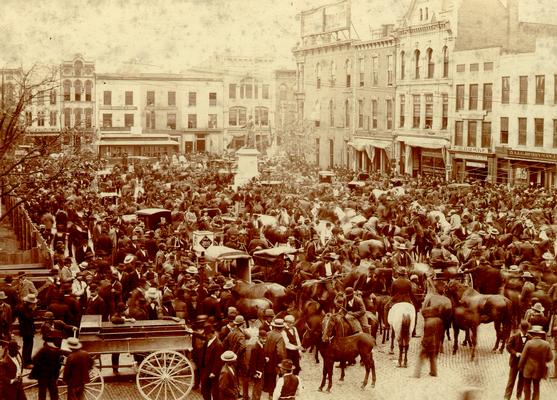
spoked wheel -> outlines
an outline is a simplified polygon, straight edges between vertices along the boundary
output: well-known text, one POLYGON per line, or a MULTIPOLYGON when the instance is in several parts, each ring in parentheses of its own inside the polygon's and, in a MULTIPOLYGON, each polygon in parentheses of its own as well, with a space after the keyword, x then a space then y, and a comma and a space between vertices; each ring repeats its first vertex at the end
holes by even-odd
MULTIPOLYGON (((85 385, 84 394, 83 396, 84 400, 98 400, 101 398, 104 388, 104 380, 101 374, 101 370, 96 367, 92 367, 89 373, 90 382, 85 385)), ((59 398, 67 398, 67 386, 60 378, 58 382, 59 392, 59 398)), ((61 371, 61 376, 63 376, 63 371, 61 371)))
POLYGON ((185 399, 191 390, 194 384, 194 376, 193 367, 187 357, 180 353, 175 351, 157 351, 147 356, 140 364, 136 378, 137 388, 144 399, 149 400, 180 400, 185 399))

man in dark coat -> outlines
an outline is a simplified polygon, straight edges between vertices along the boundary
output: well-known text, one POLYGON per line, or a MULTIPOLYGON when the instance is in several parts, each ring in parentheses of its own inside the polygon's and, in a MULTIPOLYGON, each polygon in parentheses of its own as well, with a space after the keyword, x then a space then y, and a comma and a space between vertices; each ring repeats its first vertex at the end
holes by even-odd
POLYGON ((11 306, 6 302, 8 298, 4 291, 0 291, 0 340, 9 341, 11 334, 11 326, 13 322, 13 310, 11 306))
POLYGON ((249 388, 249 383, 246 341, 246 336, 242 329, 246 319, 241 315, 237 315, 234 320, 234 327, 223 341, 223 345, 224 349, 232 351, 237 356, 236 367, 237 377, 242 387, 242 396, 244 400, 249 400, 249 396, 248 392, 249 388))
POLYGON ((412 283, 408 278, 408 272, 406 268, 399 268, 397 272, 399 276, 392 282, 391 288, 392 304, 407 302, 414 305, 416 304, 416 299, 414 298, 413 291, 412 283))
POLYGON ((30 294, 23 298, 23 304, 18 308, 17 317, 18 315, 20 335, 23 340, 23 345, 22 354, 24 366, 27 368, 32 364, 32 358, 31 360, 33 346, 33 342, 35 331, 34 317, 33 312, 38 301, 35 294, 30 294))
POLYGON ((224 364, 220 372, 218 384, 219 392, 219 400, 237 400, 240 396, 237 373, 236 374, 235 366, 237 359, 236 354, 232 351, 228 350, 221 355, 221 359, 224 364))
POLYGON ((264 378, 264 384, 263 391, 272 394, 275 388, 277 379, 277 366, 282 360, 286 358, 286 349, 282 331, 285 326, 283 319, 275 319, 271 324, 273 329, 268 334, 267 342, 264 345, 265 356, 269 359, 265 365, 264 378))
POLYGON ((219 339, 213 324, 207 323, 204 329, 207 340, 204 345, 202 351, 202 360, 200 381, 201 391, 204 400, 219 400, 219 391, 218 378, 222 365, 221 355, 223 352, 223 347, 222 343, 219 339))
POLYGON ((82 346, 78 339, 70 336, 67 341, 68 348, 73 352, 67 357, 64 370, 63 379, 68 386, 68 400, 81 400, 83 396, 85 385, 90 382, 89 373, 90 370, 93 366, 93 360, 89 354, 86 351, 82 350, 82 346))
POLYGON ((504 399, 509 400, 511 399, 512 393, 517 376, 518 378, 516 393, 517 398, 521 397, 523 389, 523 377, 518 368, 521 355, 526 342, 532 337, 527 333, 531 326, 527 321, 523 320, 520 325, 520 331, 512 335, 509 340, 506 347, 508 352, 510 353, 509 364, 510 369, 506 388, 505 390, 504 399))
POLYGON ((33 358, 33 368, 29 377, 38 381, 38 396, 39 400, 46 400, 46 391, 48 390, 51 400, 58 400, 58 390, 57 383, 62 363, 62 351, 51 342, 49 337, 47 339, 42 347, 33 358))
POLYGON ((23 366, 22 359, 19 353, 20 348, 17 342, 13 340, 8 342, 7 351, 4 356, 0 361, 0 392, 5 400, 26 400, 26 396, 22 384, 22 374, 23 366))
POLYGON ((425 359, 429 359, 430 365, 430 376, 437 376, 437 367, 436 363, 442 336, 444 333, 444 328, 442 319, 435 316, 434 311, 430 309, 425 309, 421 311, 424 318, 424 332, 421 345, 421 350, 414 375, 414 377, 419 378, 420 376, 422 364, 425 359))
POLYGON ((260 400, 263 388, 263 379, 265 367, 267 361, 264 350, 264 346, 266 342, 268 333, 267 330, 260 328, 257 341, 254 345, 251 351, 249 367, 249 375, 253 383, 252 394, 251 400, 260 400))
POLYGON ((200 305, 200 313, 205 314, 218 320, 222 319, 220 304, 219 300, 220 286, 215 283, 209 285, 208 290, 209 294, 210 295, 203 299, 200 305))
MULTIPOLYGON (((359 296, 355 296, 353 287, 347 287, 345 290, 346 299, 345 308, 347 317, 352 317, 357 320, 360 324, 363 332, 367 333, 371 333, 369 324, 368 323, 366 315, 366 310, 365 305, 363 301, 359 296)), ((291 360, 295 362, 294 358, 291 360)))
POLYGON ((533 338, 526 342, 519 363, 519 367, 524 379, 524 395, 525 400, 538 400, 540 397, 540 380, 546 376, 548 371, 547 365, 553 358, 553 356, 550 344, 545 339, 545 333, 541 326, 533 326, 529 332, 533 338))
POLYGON ((101 315, 103 321, 108 321, 108 312, 105 301, 99 296, 98 291, 98 286, 95 284, 90 284, 90 296, 87 303, 86 309, 84 313, 86 315, 101 315))

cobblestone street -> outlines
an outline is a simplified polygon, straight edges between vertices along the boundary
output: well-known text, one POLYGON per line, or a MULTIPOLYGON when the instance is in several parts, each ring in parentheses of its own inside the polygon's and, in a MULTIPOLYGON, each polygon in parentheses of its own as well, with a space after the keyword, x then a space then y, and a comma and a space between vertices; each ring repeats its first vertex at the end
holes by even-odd
MULTIPOLYGON (((429 376, 428 363, 423 365, 421 379, 412 378, 420 344, 420 338, 412 339, 408 355, 409 365, 407 369, 397 367, 397 348, 394 355, 390 355, 388 345, 379 344, 374 350, 377 377, 376 388, 369 386, 363 391, 359 389, 364 376, 364 369, 358 365, 347 368, 345 382, 339 382, 340 370, 335 367, 331 394, 317 391, 321 378, 322 363, 316 365, 312 354, 304 354, 302 360, 302 378, 304 387, 300 399, 305 400, 341 398, 345 399, 410 400, 448 400, 459 399, 465 389, 477 388, 479 399, 502 399, 508 372, 508 353, 494 355, 491 351, 494 341, 494 332, 492 324, 480 326, 476 360, 471 362, 469 348, 461 347, 457 355, 451 356, 452 342, 445 342, 445 354, 441 354, 438 360, 438 377, 429 376)), ((136 399, 140 396, 135 385, 135 376, 125 374, 131 370, 122 369, 122 376, 105 375, 105 388, 102 400, 119 400, 136 399)), ((543 380, 541 386, 542 398, 549 399, 557 397, 557 380, 543 380)), ((188 398, 195 400, 203 399, 198 391, 192 391, 188 398)), ((36 390, 28 391, 28 400, 36 400, 36 390)), ((104 374, 109 373, 110 369, 105 369, 104 374)), ((122 364, 129 361, 122 358, 122 364)), ((553 373, 550 367, 549 376, 553 373)), ((464 340, 461 333, 460 341, 464 340)))

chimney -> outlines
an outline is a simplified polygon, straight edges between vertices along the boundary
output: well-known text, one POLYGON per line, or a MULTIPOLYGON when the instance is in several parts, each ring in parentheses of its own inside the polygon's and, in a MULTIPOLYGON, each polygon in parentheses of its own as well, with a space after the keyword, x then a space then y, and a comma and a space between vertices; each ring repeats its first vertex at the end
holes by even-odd
POLYGON ((507 0, 507 47, 511 50, 515 48, 518 39, 519 9, 519 0, 507 0))

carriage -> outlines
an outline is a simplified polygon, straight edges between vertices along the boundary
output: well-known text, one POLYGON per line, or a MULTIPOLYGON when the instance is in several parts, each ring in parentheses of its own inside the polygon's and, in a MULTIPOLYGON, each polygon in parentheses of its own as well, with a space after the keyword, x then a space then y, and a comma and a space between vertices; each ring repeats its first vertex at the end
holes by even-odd
POLYGON ((253 262, 251 256, 247 253, 243 251, 225 246, 209 246, 204 253, 204 259, 208 265, 208 275, 212 275, 219 273, 229 277, 242 280, 251 284, 251 271, 253 262))
POLYGON ((286 274, 291 275, 293 272, 292 264, 294 264, 299 250, 288 246, 279 246, 266 249, 258 250, 253 253, 253 260, 255 265, 253 273, 253 278, 268 282, 272 281, 283 284, 285 279, 283 275, 286 274))
POLYGON ((147 208, 136 211, 137 218, 144 222, 146 228, 150 230, 156 230, 160 224, 170 224, 172 221, 172 215, 171 211, 163 208, 147 208))
MULTIPOLYGON (((89 400, 97 400, 101 398, 104 390, 104 380, 101 370, 105 368, 112 368, 112 365, 103 365, 103 356, 111 354, 130 354, 134 356, 134 363, 130 365, 120 365, 120 367, 132 367, 136 372, 136 385, 141 397, 146 400, 182 400, 186 398, 194 386, 194 368, 188 357, 192 349, 192 342, 191 331, 186 325, 184 321, 164 320, 146 320, 116 324, 109 322, 103 322, 100 315, 85 315, 82 319, 79 332, 79 338, 84 350, 92 356, 96 364, 90 371, 90 381, 85 387, 84 399, 89 400)), ((67 389, 61 379, 59 383, 61 397, 65 397, 64 393, 67 389)), ((28 385, 26 390, 36 386, 28 385)), ((65 343, 61 346, 64 350, 65 343)))

